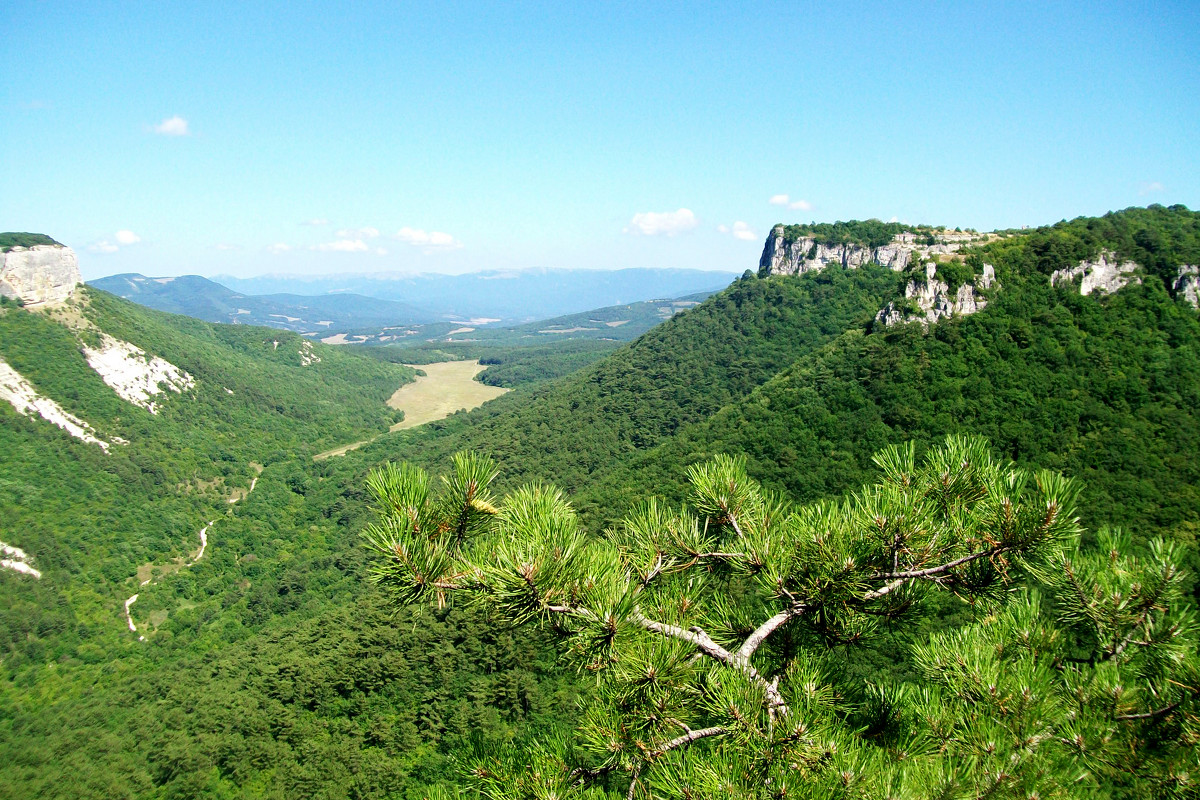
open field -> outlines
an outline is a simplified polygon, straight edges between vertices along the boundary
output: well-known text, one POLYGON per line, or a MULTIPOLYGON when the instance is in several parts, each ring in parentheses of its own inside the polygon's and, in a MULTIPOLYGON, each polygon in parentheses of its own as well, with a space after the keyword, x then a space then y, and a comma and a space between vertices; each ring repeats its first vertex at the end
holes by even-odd
POLYGON ((510 390, 491 386, 475 381, 473 377, 487 368, 477 361, 450 361, 429 364, 418 367, 426 373, 425 377, 418 376, 415 382, 402 386, 388 400, 388 406, 405 411, 405 419, 390 428, 394 430, 410 428, 443 418, 461 409, 470 410, 510 390))
MULTIPOLYGON (((443 418, 461 409, 470 410, 510 390, 506 388, 494 387, 472 380, 487 367, 476 361, 449 361, 417 366, 427 374, 416 378, 415 382, 404 385, 387 400, 389 407, 405 411, 405 420, 390 427, 392 431, 414 427, 443 418)), ((374 437, 344 445, 315 455, 314 461, 339 456, 373 441, 374 437)))

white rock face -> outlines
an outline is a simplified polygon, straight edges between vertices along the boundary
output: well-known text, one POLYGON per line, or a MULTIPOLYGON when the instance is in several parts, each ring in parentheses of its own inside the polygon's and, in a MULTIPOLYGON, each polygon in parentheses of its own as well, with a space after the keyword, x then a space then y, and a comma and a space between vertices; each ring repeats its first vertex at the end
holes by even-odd
POLYGON ((41 578, 41 572, 30 565, 31 557, 19 548, 14 547, 0 541, 0 568, 5 568, 37 578, 41 578))
POLYGON ((1182 265, 1179 269, 1178 276, 1174 286, 1176 296, 1181 296, 1195 308, 1200 309, 1200 265, 1182 265))
POLYGON ((66 246, 40 245, 30 248, 17 247, 0 254, 0 294, 21 299, 29 306, 65 301, 82 281, 75 252, 66 246))
MULTIPOLYGON (((931 266, 927 270, 926 280, 912 280, 905 287, 905 297, 915 304, 920 313, 906 316, 894 302, 887 305, 876 315, 876 320, 889 327, 897 324, 919 321, 926 326, 936 323, 939 319, 973 314, 986 307, 988 301, 976 295, 976 285, 971 283, 961 284, 954 293, 950 293, 948 284, 934 277, 932 273, 935 268, 931 266)), ((984 275, 977 279, 980 288, 987 288, 995 282, 993 269, 986 265, 984 275)))
POLYGON ((1141 278, 1132 274, 1139 266, 1133 261, 1118 262, 1115 252, 1103 249, 1096 261, 1083 261, 1074 268, 1053 271, 1050 284, 1055 285, 1072 282, 1076 278, 1082 275, 1080 294, 1086 296, 1097 290, 1102 294, 1112 294, 1130 283, 1141 284, 1141 278))
POLYGON ((157 414, 159 406, 151 398, 163 391, 163 387, 177 393, 193 388, 196 382, 191 375, 157 356, 149 356, 140 348, 102 333, 102 346, 97 350, 84 345, 82 349, 88 363, 115 392, 123 399, 157 414))
POLYGON ((35 412, 44 419, 60 427, 73 436, 86 442, 96 444, 107 453, 110 445, 98 438, 93 428, 87 423, 62 409, 56 402, 38 394, 32 385, 4 361, 0 359, 0 397, 9 402, 21 415, 28 416, 35 412))
POLYGON ((321 358, 313 353, 313 345, 311 341, 304 341, 301 345, 299 352, 302 366, 309 366, 315 363, 321 362, 321 358))
POLYGON ((875 263, 901 273, 915 260, 956 253, 967 243, 988 238, 978 234, 949 232, 937 234, 938 242, 932 245, 917 245, 915 235, 911 233, 896 234, 891 243, 873 249, 853 244, 832 246, 820 243, 814 237, 804 237, 789 243, 785 239, 783 226, 777 226, 768 237, 760 261, 759 274, 801 275, 809 272, 822 270, 832 263, 852 270, 868 263, 875 263))

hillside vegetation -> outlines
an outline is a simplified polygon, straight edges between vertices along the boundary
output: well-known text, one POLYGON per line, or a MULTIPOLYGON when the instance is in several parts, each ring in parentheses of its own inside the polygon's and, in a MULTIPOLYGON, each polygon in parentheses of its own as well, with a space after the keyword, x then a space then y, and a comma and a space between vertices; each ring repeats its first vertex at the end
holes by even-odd
MULTIPOLYGON (((522 386, 474 411, 380 437, 363 449, 313 465, 312 453, 381 432, 395 419, 382 401, 411 374, 406 368, 344 348, 316 347, 322 362, 301 367, 301 337, 257 328, 219 326, 147 311, 94 291, 87 313, 102 329, 183 367, 198 379, 194 396, 172 397, 157 417, 122 402, 86 367, 71 332, 42 316, 10 308, 0 316, 0 356, 68 409, 129 442, 108 456, 44 423, 3 410, 0 507, 28 539, 43 579, 0 572, 4 600, 0 780, 17 796, 127 797, 262 796, 311 797, 422 796, 428 786, 459 782, 458 757, 502 753, 577 722, 576 700, 595 689, 564 672, 540 635, 515 634, 473 606, 389 611, 367 582, 367 556, 358 536, 372 516, 366 476, 385 461, 411 461, 441 473, 462 448, 488 452, 498 465, 497 492, 548 480, 568 491, 590 537, 614 526, 637 497, 664 496, 674 508, 686 495, 686 468, 722 452, 745 455, 748 476, 798 502, 841 496, 873 478, 870 456, 890 444, 913 441, 919 459, 947 434, 983 434, 997 457, 1079 478, 1085 543, 1106 523, 1125 526, 1135 546, 1159 536, 1178 548, 1196 575, 1200 496, 1200 313, 1173 288, 1180 265, 1200 263, 1200 214, 1177 206, 1130 210, 1007 235, 965 251, 963 264, 993 264, 998 281, 985 308, 970 316, 888 327, 876 321, 878 311, 903 293, 908 277, 874 266, 741 280, 578 371, 522 386), (1078 282, 1052 286, 1048 277, 1106 249, 1142 264, 1141 280, 1110 294, 1080 295, 1078 282), (133 606, 148 638, 141 643, 125 629, 120 603, 137 589, 136 568, 189 553, 210 513, 219 516, 203 561, 160 577, 133 606), (254 493, 231 506, 226 493, 253 480, 252 460, 265 466, 254 493)), ((843 688, 920 676, 910 648, 930 632, 976 623, 975 611, 948 596, 860 649, 839 650, 826 665, 843 688)))
POLYGON ((0 232, 0 252, 6 252, 16 247, 23 247, 27 248, 42 245, 61 245, 57 241, 43 234, 22 232, 0 232))

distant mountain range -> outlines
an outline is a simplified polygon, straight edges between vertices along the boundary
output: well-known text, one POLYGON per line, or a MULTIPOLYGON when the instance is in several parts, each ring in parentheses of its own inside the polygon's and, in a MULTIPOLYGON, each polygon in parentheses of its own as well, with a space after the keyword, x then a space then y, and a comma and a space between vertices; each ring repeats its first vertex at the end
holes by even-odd
POLYGON ((488 318, 511 322, 527 322, 652 299, 678 297, 695 293, 719 291, 729 285, 740 273, 683 269, 637 269, 605 270, 531 269, 518 271, 489 271, 458 275, 429 274, 410 276, 381 273, 356 275, 231 277, 215 275, 214 280, 246 296, 285 293, 309 296, 350 293, 401 302, 433 312, 440 318, 466 320, 488 318))
POLYGON ((399 324, 403 325, 437 321, 443 318, 438 315, 403 303, 355 294, 341 294, 310 296, 291 294, 247 295, 200 276, 192 275, 176 277, 152 278, 137 274, 121 274, 90 281, 89 285, 157 310, 182 314, 209 322, 268 326, 300 332, 347 330, 399 324))

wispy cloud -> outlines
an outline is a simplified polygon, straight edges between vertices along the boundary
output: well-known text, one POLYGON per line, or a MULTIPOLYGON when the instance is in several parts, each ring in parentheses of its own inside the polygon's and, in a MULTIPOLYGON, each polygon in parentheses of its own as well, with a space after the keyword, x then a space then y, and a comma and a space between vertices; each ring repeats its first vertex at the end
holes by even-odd
POLYGON ((1160 181, 1150 181, 1148 182, 1141 182, 1139 190, 1139 194, 1144 196, 1150 194, 1165 192, 1165 187, 1160 181))
POLYGON ((720 233, 730 235, 737 239, 745 241, 754 241, 759 238, 758 234, 744 221, 737 221, 731 226, 720 224, 717 229, 720 233))
POLYGON ((644 212, 635 214, 628 225, 623 230, 626 234, 643 235, 661 235, 672 236, 694 229, 698 224, 698 219, 692 211, 686 208, 681 208, 676 211, 670 212, 644 212))
POLYGON ((186 136, 190 135, 189 122, 180 116, 176 115, 166 118, 154 126, 154 131, 160 135, 171 136, 186 136))
POLYGON ((800 210, 809 211, 813 207, 811 203, 803 199, 791 200, 789 194, 777 194, 770 197, 768 201, 771 205, 784 206, 793 210, 800 210))
POLYGON ((280 254, 288 252, 293 248, 286 243, 278 242, 265 247, 267 251, 273 254, 280 254))
POLYGON ((436 231, 426 231, 405 226, 398 231, 392 237, 413 246, 422 248, 426 254, 441 251, 459 249, 463 247, 462 243, 448 233, 436 231))
POLYGON ((362 239, 375 238, 380 235, 380 231, 373 227, 365 227, 356 229, 343 229, 336 231, 335 236, 345 239, 362 239))
POLYGON ((301 225, 306 226, 314 227, 327 225, 329 224, 329 220, 325 218, 314 218, 307 220, 300 223, 301 225))
POLYGON ((313 245, 309 247, 310 250, 322 252, 363 252, 370 249, 368 245, 361 239, 346 239, 313 245))
POLYGON ((219 243, 215 245, 215 249, 219 251, 236 251, 241 250, 241 246, 236 244, 224 243, 219 243))
POLYGON ((111 239, 107 238, 95 241, 87 246, 88 251, 96 253, 114 253, 120 250, 122 246, 130 246, 138 243, 142 240, 137 234, 130 230, 126 229, 116 231, 112 236, 111 239))

